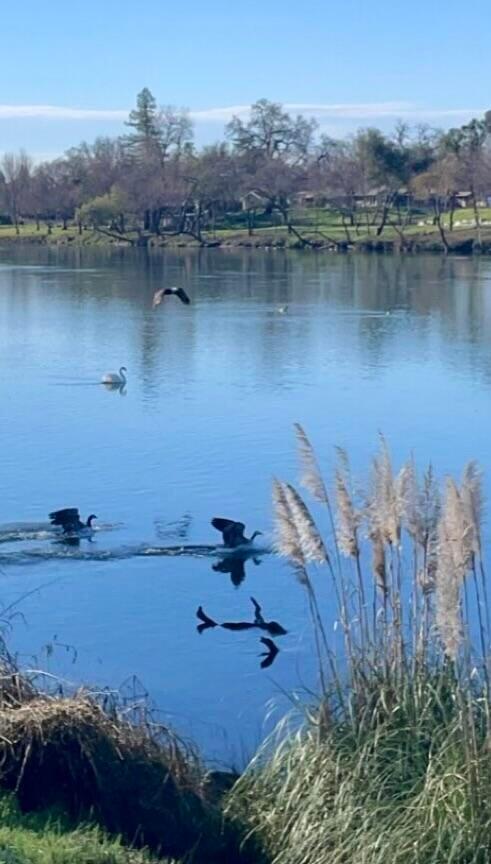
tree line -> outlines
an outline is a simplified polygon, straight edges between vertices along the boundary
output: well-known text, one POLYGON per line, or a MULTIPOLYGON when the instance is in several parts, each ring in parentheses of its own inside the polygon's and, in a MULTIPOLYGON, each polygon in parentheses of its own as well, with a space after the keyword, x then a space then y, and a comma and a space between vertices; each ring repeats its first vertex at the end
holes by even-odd
POLYGON ((464 202, 473 209, 475 228, 481 232, 479 206, 491 198, 491 112, 460 127, 445 131, 399 122, 389 136, 375 128, 361 129, 349 138, 337 139, 318 133, 317 122, 301 115, 291 116, 281 105, 262 98, 251 106, 247 121, 235 115, 225 128, 225 140, 198 149, 193 142, 193 126, 187 111, 170 106, 159 106, 151 92, 144 87, 127 119, 127 133, 117 138, 101 137, 68 150, 62 157, 36 165, 26 152, 4 154, 0 164, 0 218, 14 225, 17 232, 23 220, 35 220, 38 228, 45 221, 49 232, 55 222, 76 224, 80 233, 88 227, 121 239, 133 235, 143 243, 153 235, 186 234, 205 244, 220 229, 244 227, 251 235, 259 225, 283 225, 303 243, 313 243, 316 234, 328 241, 332 239, 321 220, 306 233, 297 214, 307 207, 325 209, 337 218, 349 243, 354 235, 371 234, 380 237, 389 226, 401 236, 422 211, 430 214, 447 248, 446 228, 452 229, 456 211, 464 202))

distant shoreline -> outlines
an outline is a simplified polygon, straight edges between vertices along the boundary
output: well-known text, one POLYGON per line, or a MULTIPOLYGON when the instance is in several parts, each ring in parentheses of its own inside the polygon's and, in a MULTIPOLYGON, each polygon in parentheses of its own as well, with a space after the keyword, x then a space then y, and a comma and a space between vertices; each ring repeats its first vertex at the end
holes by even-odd
MULTIPOLYGON (((314 252, 345 253, 355 252, 374 253, 416 254, 426 253, 445 254, 445 248, 438 233, 413 234, 405 237, 387 238, 370 235, 354 239, 350 242, 344 239, 330 241, 311 238, 300 239, 294 235, 278 236, 278 232, 261 231, 249 237, 246 232, 230 232, 230 236, 204 238, 202 242, 188 235, 166 236, 145 236, 138 238, 117 238, 92 230, 85 230, 81 235, 73 228, 49 234, 45 231, 22 233, 17 236, 11 234, 3 236, 0 227, 0 248, 16 246, 77 247, 170 249, 185 248, 209 248, 225 250, 232 248, 274 250, 298 250, 314 252)), ((448 235, 448 254, 469 255, 479 254, 491 255, 491 229, 482 229, 481 246, 477 241, 475 232, 463 230, 448 235)))

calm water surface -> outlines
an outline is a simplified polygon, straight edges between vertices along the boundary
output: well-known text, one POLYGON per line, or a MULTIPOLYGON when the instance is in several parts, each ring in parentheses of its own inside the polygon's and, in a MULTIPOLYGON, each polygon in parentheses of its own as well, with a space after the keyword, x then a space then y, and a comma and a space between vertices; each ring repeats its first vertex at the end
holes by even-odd
POLYGON ((209 524, 215 514, 243 520, 249 530, 271 531, 270 477, 297 478, 292 423, 300 420, 310 435, 328 472, 336 443, 349 449, 356 472, 364 475, 380 429, 388 437, 396 463, 412 450, 420 466, 431 458, 438 473, 459 472, 466 459, 477 458, 491 479, 491 261, 484 259, 349 257, 261 251, 194 251, 147 255, 132 251, 4 250, 0 252, 0 522, 43 521, 51 509, 73 505, 116 527, 81 545, 88 561, 48 539, 0 545, 0 599, 4 607, 19 601, 24 618, 15 620, 11 643, 25 664, 40 663, 70 681, 116 686, 135 674, 167 717, 184 733, 194 737, 209 756, 238 762, 251 753, 264 734, 266 707, 274 703, 278 716, 287 707, 282 692, 315 685, 316 676, 306 598, 285 563, 272 555, 245 564, 245 580, 237 587, 212 557, 138 557, 131 553, 142 544, 213 543, 219 538, 209 524), (266 617, 278 620, 290 632, 276 641, 281 650, 272 668, 261 670, 259 632, 196 631, 198 605, 218 621, 251 619, 251 594, 261 603, 266 617), (182 285, 194 300, 188 308, 172 298, 154 312, 150 303, 155 289, 170 284, 182 285), (108 392, 97 383, 104 371, 128 366, 127 393, 108 392), (60 643, 47 658, 45 645, 60 643), (288 303, 287 315, 276 309, 288 303))

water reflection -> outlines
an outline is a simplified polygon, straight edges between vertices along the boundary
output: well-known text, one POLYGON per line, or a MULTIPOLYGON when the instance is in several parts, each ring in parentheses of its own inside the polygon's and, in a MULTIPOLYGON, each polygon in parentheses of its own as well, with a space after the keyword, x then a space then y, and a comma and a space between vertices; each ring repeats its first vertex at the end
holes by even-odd
POLYGON ((118 393, 122 396, 127 396, 127 387, 126 382, 120 383, 102 382, 104 389, 109 392, 118 393))
POLYGON ((231 581, 235 587, 239 587, 246 578, 245 562, 250 559, 256 567, 261 564, 261 559, 253 552, 245 552, 236 552, 233 556, 229 555, 223 557, 212 565, 212 569, 216 572, 225 573, 230 575, 231 581))
MULTIPOLYGON (((265 382, 276 380, 284 371, 284 356, 292 342, 297 357, 315 359, 321 323, 314 313, 320 304, 328 304, 331 318, 346 309, 410 313, 406 319, 397 314, 378 321, 362 318, 347 335, 352 348, 367 354, 370 364, 383 365, 401 334, 413 330, 411 316, 436 316, 436 328, 443 328, 445 335, 488 348, 491 338, 490 265, 484 258, 470 258, 362 256, 339 256, 335 258, 309 254, 257 253, 246 250, 185 250, 178 252, 119 250, 84 250, 29 250, 30 258, 58 265, 48 286, 54 303, 59 303, 69 335, 74 339, 81 328, 91 326, 103 345, 106 331, 117 327, 117 320, 109 323, 99 311, 115 301, 131 306, 130 338, 138 342, 138 359, 148 401, 156 401, 164 380, 185 383, 203 360, 205 343, 214 346, 214 356, 247 357, 250 374, 260 374, 265 382), (166 281, 178 281, 192 291, 196 301, 182 316, 172 304, 158 320, 151 313, 151 299, 166 281), (219 327, 212 318, 202 323, 200 336, 196 330, 196 318, 201 303, 214 300, 227 315, 219 327), (250 305, 251 320, 227 313, 237 291, 250 305), (266 306, 272 311, 286 313, 258 317, 258 307, 266 306), (96 278, 105 274, 102 265, 111 267, 111 279, 107 281, 96 278), (166 353, 166 377, 162 379, 160 357, 166 353), (78 261, 86 265, 77 270, 78 261)), ((0 272, 0 280, 10 282, 14 290, 0 293, 1 315, 15 327, 35 319, 40 311, 39 283, 41 267, 14 267, 21 253, 9 250, 10 270, 7 262, 0 272)), ((430 345, 432 326, 419 320, 417 339, 430 345)), ((489 376, 489 360, 486 356, 485 377, 489 376)), ((469 352, 464 352, 463 361, 470 359, 469 352)))
POLYGON ((279 652, 279 648, 273 641, 273 640, 267 637, 260 637, 260 643, 264 644, 267 650, 259 655, 264 658, 260 664, 261 669, 269 668, 274 662, 279 652))
POLYGON ((190 513, 186 513, 181 517, 174 520, 168 521, 161 519, 155 519, 154 523, 155 533, 161 540, 176 539, 186 540, 188 538, 192 523, 192 517, 190 513))
MULTIPOLYGON (((303 682, 315 689, 317 671, 305 597, 279 557, 270 554, 267 566, 256 566, 269 549, 228 552, 208 522, 212 513, 238 514, 250 528, 271 525, 271 475, 296 482, 298 466, 290 427, 299 420, 311 435, 327 477, 335 443, 350 450, 355 478, 364 476, 379 430, 386 434, 397 460, 413 447, 418 464, 437 459, 439 472, 458 474, 465 459, 477 458, 491 478, 491 460, 487 435, 491 420, 491 261, 484 259, 306 254, 233 249, 153 251, 76 249, 0 250, 0 402, 6 415, 0 427, 2 465, 1 521, 8 523, 18 512, 32 523, 0 527, 3 602, 13 601, 46 572, 65 580, 63 586, 29 601, 25 611, 29 627, 12 635, 14 650, 33 655, 57 631, 64 642, 86 647, 77 664, 79 679, 112 685, 134 671, 176 724, 218 758, 234 757, 226 747, 213 747, 203 719, 255 750, 266 703, 276 694, 267 676, 251 670, 248 650, 223 650, 226 640, 253 645, 265 663, 275 662, 275 679, 285 693, 303 682), (45 542, 56 538, 42 521, 48 500, 77 501, 85 515, 92 505, 120 526, 118 533, 96 533, 97 543, 75 546, 45 542), (227 587, 242 584, 294 634, 277 664, 271 657, 282 640, 259 627, 249 608, 235 610, 242 596, 227 587), (99 384, 102 369, 112 367, 118 357, 132 370, 126 399, 108 397, 99 384), (198 634, 188 635, 198 601, 214 621, 247 626, 241 634, 219 627, 206 638, 206 651, 197 650, 198 634), (152 311, 154 291, 172 284, 182 285, 193 301, 185 307, 171 298, 162 311, 152 311), (52 381, 73 383, 54 388, 52 381)), ((319 585, 334 632, 335 611, 328 581, 319 573, 319 585)))
POLYGON ((266 646, 267 650, 259 655, 264 658, 260 664, 261 668, 270 668, 279 652, 279 648, 269 636, 279 636, 286 635, 288 631, 280 624, 276 621, 266 621, 263 616, 261 606, 254 597, 250 598, 254 608, 254 621, 226 621, 219 624, 206 613, 201 605, 197 608, 196 616, 200 622, 197 626, 197 630, 200 635, 209 629, 213 629, 217 627, 230 631, 236 632, 240 632, 258 629, 268 633, 269 637, 261 637, 260 642, 266 646))
POLYGON ((200 634, 206 630, 212 628, 220 627, 232 631, 241 631, 253 629, 258 629, 263 630, 272 636, 277 636, 286 635, 288 631, 280 624, 276 621, 266 621, 262 614, 261 607, 255 598, 251 597, 255 612, 254 621, 224 622, 220 624, 206 614, 200 604, 196 614, 201 623, 197 625, 197 629, 200 634))

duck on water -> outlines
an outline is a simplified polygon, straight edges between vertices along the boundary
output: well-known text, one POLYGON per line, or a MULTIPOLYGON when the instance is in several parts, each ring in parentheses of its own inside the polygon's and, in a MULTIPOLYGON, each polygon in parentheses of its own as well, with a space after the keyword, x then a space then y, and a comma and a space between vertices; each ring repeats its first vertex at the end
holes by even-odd
POLYGON ((94 533, 94 529, 92 525, 93 520, 98 518, 95 514, 90 514, 85 523, 81 520, 78 508, 65 508, 60 510, 51 512, 49 515, 51 525, 62 529, 63 535, 75 535, 79 537, 91 537, 94 533))
POLYGON ((22 540, 45 539, 49 540, 61 534, 65 537, 69 536, 86 537, 90 538, 94 533, 93 520, 98 517, 92 513, 84 523, 81 519, 78 508, 65 508, 49 513, 49 522, 20 522, 0 524, 0 544, 10 542, 17 542, 22 540))

